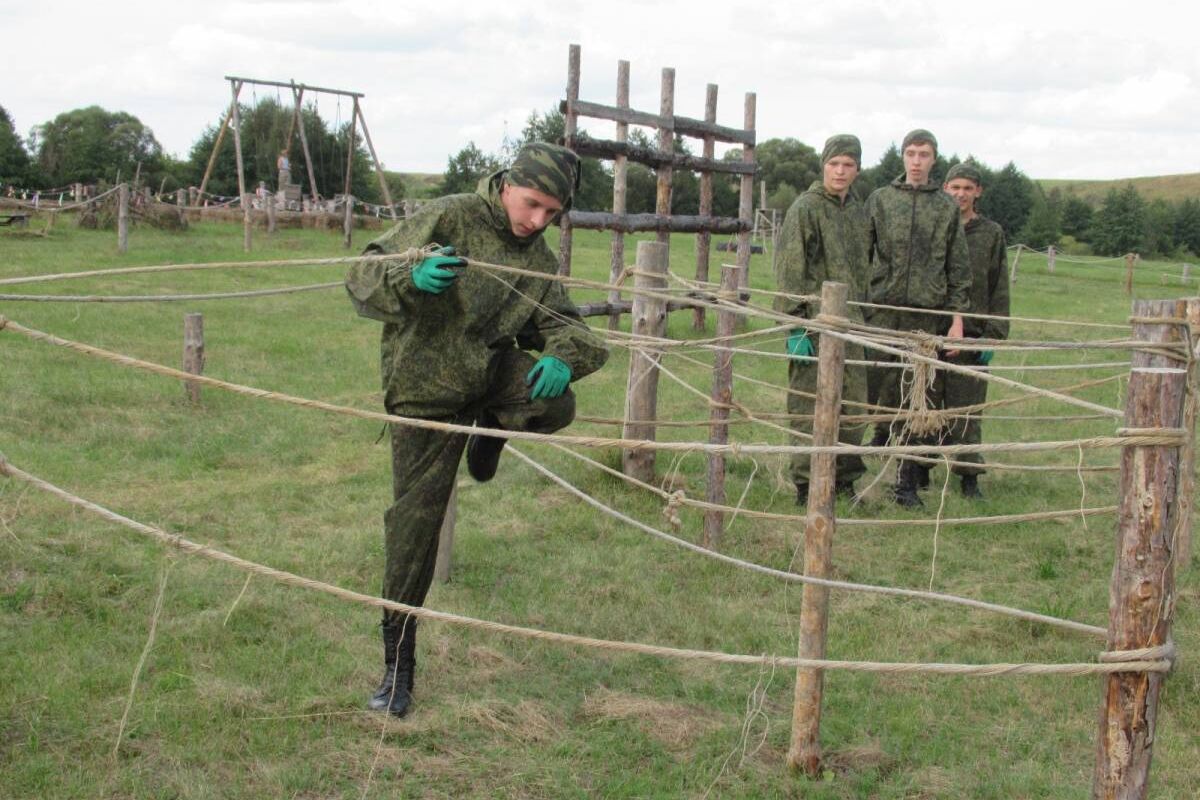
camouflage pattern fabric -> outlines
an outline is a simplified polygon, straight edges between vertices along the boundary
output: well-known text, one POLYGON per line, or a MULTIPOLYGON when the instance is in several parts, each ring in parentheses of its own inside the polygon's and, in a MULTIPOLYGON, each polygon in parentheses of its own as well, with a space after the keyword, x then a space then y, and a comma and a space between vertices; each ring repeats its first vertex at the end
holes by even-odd
POLYGON ((861 143, 857 136, 850 134, 837 134, 826 139, 821 158, 822 167, 833 157, 843 155, 852 157, 857 164, 861 166, 861 143))
MULTIPOLYGON (((971 312, 1003 316, 1010 314, 1006 240, 1002 228, 992 220, 978 215, 964 226, 972 268, 971 312)), ((944 403, 948 409, 986 402, 988 382, 957 374, 946 374, 944 403)), ((947 434, 947 442, 954 444, 977 444, 982 442, 980 413, 974 412, 968 418, 951 420, 947 434)), ((965 336, 976 338, 1006 339, 1010 326, 1007 320, 985 320, 966 317, 964 321, 965 336)), ((963 351, 951 361, 973 367, 980 366, 977 351, 963 351)), ((955 459, 982 465, 984 460, 981 454, 959 454, 955 459)), ((954 466, 953 471, 959 474, 980 474, 984 469, 954 466)))
MULTIPOLYGON (((776 281, 780 291, 795 294, 819 295, 824 280, 847 283, 849 301, 861 301, 865 298, 868 248, 867 222, 862 204, 849 194, 844 200, 826 191, 821 181, 816 181, 789 208, 781 230, 776 259, 776 281)), ((795 392, 815 393, 817 369, 816 362, 792 360, 788 363, 789 387, 795 392)), ((866 375, 863 366, 846 365, 843 377, 843 401, 866 401, 866 375)), ((852 482, 866 471, 859 456, 838 456, 835 468, 838 482, 852 482)), ((780 297, 775 300, 776 311, 809 318, 813 309, 803 301, 780 297)), ((792 459, 790 470, 794 483, 809 482, 811 457, 807 454, 795 454, 792 459)), ((815 399, 790 393, 787 399, 787 410, 790 415, 812 415, 815 399)), ((864 426, 860 424, 843 424, 839 429, 839 442, 861 445, 864 426)), ((864 356, 860 345, 846 344, 846 359, 862 360, 864 356)), ((791 420, 793 430, 812 434, 812 420, 791 420)), ((861 306, 852 305, 847 308, 847 316, 856 321, 862 321, 861 306)), ((809 336, 819 354, 820 337, 810 331, 809 336)), ((843 407, 842 414, 862 413, 859 407, 843 407)))
POLYGON ((522 147, 507 173, 505 180, 512 185, 538 190, 559 200, 565 208, 569 208, 581 177, 579 158, 574 152, 564 147, 542 142, 534 142, 522 147))
POLYGON ((969 159, 953 166, 948 170, 944 182, 948 183, 953 180, 960 178, 970 180, 978 185, 982 185, 982 172, 972 160, 969 159))
POLYGON ((971 275, 966 242, 956 204, 939 186, 929 183, 919 186, 907 184, 903 175, 870 195, 866 205, 870 226, 872 269, 869 297, 870 302, 901 306, 954 311, 968 310, 971 275))
MULTIPOLYGON (((879 327, 901 331, 917 331, 940 336, 947 332, 952 321, 949 316, 880 309, 874 312, 872 324, 879 327)), ((891 408, 903 407, 906 394, 901 380, 911 379, 911 371, 890 367, 880 367, 878 371, 878 404, 891 408)), ((938 444, 942 442, 944 432, 936 432, 917 437, 906 432, 902 419, 891 423, 892 444, 938 444)), ((928 408, 944 408, 946 371, 938 369, 927 395, 928 408)), ((896 362, 900 360, 898 356, 876 351, 873 355, 873 359, 880 362, 896 362)))
POLYGON ((929 131, 925 129, 914 129, 905 135, 900 148, 902 154, 905 149, 911 144, 924 142, 932 145, 935 158, 938 152, 938 143, 936 137, 929 131))

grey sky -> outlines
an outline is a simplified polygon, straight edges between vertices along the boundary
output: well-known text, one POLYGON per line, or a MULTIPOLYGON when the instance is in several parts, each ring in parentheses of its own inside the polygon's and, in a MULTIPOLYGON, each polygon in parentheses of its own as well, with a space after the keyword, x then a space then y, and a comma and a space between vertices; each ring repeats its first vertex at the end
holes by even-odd
MULTIPOLYGON (((676 68, 676 113, 702 118, 706 83, 720 85, 719 122, 740 127, 744 92, 757 92, 759 138, 794 136, 816 147, 834 131, 858 133, 868 165, 913 126, 933 129, 945 153, 972 154, 995 167, 1012 160, 1035 178, 1112 178, 1200 171, 1200 50, 1190 43, 1200 12, 1184 2, 1080 2, 934 3, 915 0, 761 3, 650 0, 605 3, 389 2, 358 0, 82 3, 0 0, 6 84, 0 99, 22 134, 63 111, 90 104, 134 114, 151 127, 166 150, 183 157, 204 126, 218 121, 230 98, 226 73, 364 91, 364 110, 381 158, 390 170, 436 172, 470 139, 486 150, 497 150, 505 133, 517 134, 531 111, 553 108, 564 94, 568 44, 582 44, 582 99, 613 103, 617 59, 631 60, 631 105, 656 112, 661 67, 676 68)), ((319 110, 329 121, 338 116, 337 101, 325 96, 319 110)), ((608 138, 612 124, 595 122, 588 129, 608 138)))

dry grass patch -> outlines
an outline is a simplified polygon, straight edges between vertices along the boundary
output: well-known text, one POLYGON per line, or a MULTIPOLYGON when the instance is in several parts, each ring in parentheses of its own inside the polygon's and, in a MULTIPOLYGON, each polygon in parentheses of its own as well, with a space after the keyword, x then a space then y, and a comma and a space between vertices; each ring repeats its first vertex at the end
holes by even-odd
POLYGON ((544 742, 559 738, 561 729, 560 723, 549 716, 540 702, 523 700, 515 704, 499 700, 484 700, 465 703, 457 710, 460 718, 513 739, 528 743, 544 742))
POLYGON ((673 750, 680 750, 688 747, 698 738, 722 726, 725 722, 719 714, 708 709, 663 701, 606 689, 602 689, 585 697, 581 711, 584 716, 599 720, 623 720, 632 721, 647 735, 673 750))

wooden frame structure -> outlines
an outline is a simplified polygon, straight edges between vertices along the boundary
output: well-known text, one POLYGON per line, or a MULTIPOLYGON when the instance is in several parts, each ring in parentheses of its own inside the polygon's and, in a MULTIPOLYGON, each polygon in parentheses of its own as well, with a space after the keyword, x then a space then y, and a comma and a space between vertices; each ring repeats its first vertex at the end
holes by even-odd
POLYGON ((350 191, 356 132, 360 125, 372 160, 385 202, 392 219, 397 219, 396 211, 382 166, 377 156, 362 109, 363 93, 297 83, 293 80, 285 82, 230 76, 224 76, 230 83, 232 99, 214 144, 199 190, 203 195, 227 129, 232 126, 234 134, 239 196, 243 210, 244 232, 244 249, 249 252, 251 240, 251 212, 246 190, 244 164, 241 144, 240 115, 238 100, 242 89, 246 84, 290 89, 293 96, 293 113, 286 146, 290 150, 294 134, 298 132, 309 180, 310 193, 314 201, 321 199, 302 117, 302 103, 305 92, 330 94, 353 99, 353 109, 350 122, 350 135, 343 191, 346 204, 344 223, 344 241, 347 248, 351 247, 351 233, 353 218, 353 198, 350 191))

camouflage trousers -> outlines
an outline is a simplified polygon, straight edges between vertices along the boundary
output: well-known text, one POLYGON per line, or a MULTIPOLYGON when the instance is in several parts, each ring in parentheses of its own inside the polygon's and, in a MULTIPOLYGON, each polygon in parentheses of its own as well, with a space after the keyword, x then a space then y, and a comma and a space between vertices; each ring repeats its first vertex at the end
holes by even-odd
MULTIPOLYGON (((788 367, 790 393, 787 397, 787 410, 789 415, 806 415, 810 419, 792 419, 791 424, 792 430, 811 435, 813 428, 812 416, 814 412, 816 392, 818 368, 816 362, 791 360, 788 367)), ((866 403, 866 369, 859 365, 846 365, 843 374, 842 394, 843 404, 841 415, 860 415, 865 412, 860 406, 845 406, 846 402, 866 403)), ((836 482, 852 483, 866 471, 862 457, 855 455, 838 455, 835 465, 836 482)), ((800 484, 809 483, 811 473, 811 454, 794 454, 791 461, 790 474, 793 482, 800 484)), ((844 444, 861 445, 866 423, 859 422, 849 423, 843 422, 839 424, 838 441, 844 444)), ((846 360, 863 360, 863 351, 861 345, 846 344, 846 360)), ((792 437, 791 443, 801 445, 812 444, 808 437, 792 437)), ((809 336, 819 354, 820 337, 810 333, 809 336)))
MULTIPOLYGON (((986 381, 955 373, 947 373, 945 379, 944 404, 949 409, 985 403, 988 385, 986 381)), ((973 410, 967 417, 949 420, 945 440, 946 444, 981 444, 981 413, 973 410)), ((951 457, 956 461, 967 462, 980 466, 968 466, 956 465, 951 468, 954 473, 962 475, 970 474, 977 475, 985 472, 983 455, 978 453, 960 453, 951 457)), ((962 351, 957 355, 945 360, 963 366, 980 367, 977 351, 962 351)))
MULTIPOLYGON (((872 325, 897 331, 916 331, 941 336, 947 332, 952 321, 951 317, 917 312, 877 309, 872 318, 872 325)), ((893 367, 876 367, 877 403, 888 408, 902 408, 907 397, 907 389, 901 384, 906 375, 912 375, 906 370, 893 367)), ((919 436, 910 435, 901 419, 891 422, 891 444, 933 445, 940 444, 945 431, 937 431, 919 436)), ((946 373, 942 370, 937 370, 933 383, 926 394, 928 408, 939 409, 944 406, 946 373)), ((888 363, 899 362, 899 357, 874 350, 872 360, 888 363)))
MULTIPOLYGON (((393 503, 384 514, 385 560, 382 597, 410 605, 422 606, 432 581, 440 533, 466 441, 467 435, 419 428, 393 423, 390 427, 392 451, 393 503)), ((446 416, 428 418, 436 421, 469 425, 489 413, 504 429, 550 433, 565 427, 574 419, 575 399, 570 389, 558 398, 530 400, 524 377, 536 362, 528 353, 510 347, 500 350, 489 365, 489 391, 477 403, 446 416)), ((384 615, 387 621, 403 621, 403 614, 389 612, 384 615)))

